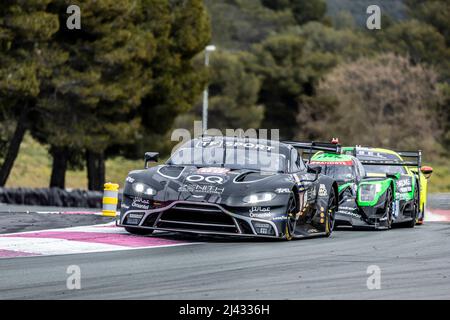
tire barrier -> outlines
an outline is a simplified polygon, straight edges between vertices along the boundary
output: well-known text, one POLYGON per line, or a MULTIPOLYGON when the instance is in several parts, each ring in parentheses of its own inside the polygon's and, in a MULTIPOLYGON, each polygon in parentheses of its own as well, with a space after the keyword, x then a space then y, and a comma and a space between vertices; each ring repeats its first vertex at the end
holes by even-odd
MULTIPOLYGON (((48 206, 82 208, 102 208, 102 204, 103 192, 82 190, 78 189, 68 190, 57 188, 0 188, 0 203, 19 205, 48 206)), ((121 194, 119 194, 119 202, 121 198, 121 194)))

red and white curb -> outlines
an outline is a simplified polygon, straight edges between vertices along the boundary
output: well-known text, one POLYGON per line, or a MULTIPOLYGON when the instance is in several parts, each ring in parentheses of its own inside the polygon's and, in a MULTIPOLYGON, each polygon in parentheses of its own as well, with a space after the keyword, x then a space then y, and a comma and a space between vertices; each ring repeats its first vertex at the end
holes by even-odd
POLYGON ((193 244, 189 242, 160 238, 153 236, 136 236, 129 234, 122 228, 116 227, 114 222, 109 224, 37 231, 0 235, 0 258, 20 257, 50 255, 58 255, 88 253, 104 252, 136 249, 177 246, 193 244))
POLYGON ((450 222, 450 210, 432 209, 430 209, 426 211, 425 216, 425 222, 450 222))

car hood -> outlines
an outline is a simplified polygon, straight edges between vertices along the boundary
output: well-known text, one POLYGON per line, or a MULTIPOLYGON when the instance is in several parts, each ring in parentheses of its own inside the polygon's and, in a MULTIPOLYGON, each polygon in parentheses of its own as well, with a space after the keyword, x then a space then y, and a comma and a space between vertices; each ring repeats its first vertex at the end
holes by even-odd
MULTIPOLYGON (((127 184, 138 182, 142 182, 154 188, 157 192, 156 198, 162 201, 180 200, 216 202, 225 197, 236 196, 242 197, 244 195, 255 192, 273 191, 277 188, 285 187, 289 183, 287 179, 282 179, 283 175, 275 173, 263 173, 245 169, 237 170, 230 170, 229 168, 213 167, 177 166, 162 165, 144 170, 132 171, 127 178, 127 184)), ((130 188, 125 187, 125 191, 130 190, 130 188)))

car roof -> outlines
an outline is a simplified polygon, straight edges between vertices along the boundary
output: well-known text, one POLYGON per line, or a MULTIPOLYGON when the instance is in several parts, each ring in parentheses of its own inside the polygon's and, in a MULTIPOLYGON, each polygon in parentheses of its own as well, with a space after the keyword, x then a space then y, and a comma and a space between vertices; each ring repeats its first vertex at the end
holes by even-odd
POLYGON ((255 148, 263 146, 271 147, 270 151, 271 150, 275 150, 279 153, 284 155, 288 158, 290 157, 290 153, 293 147, 285 143, 279 141, 266 139, 244 138, 237 137, 219 136, 206 136, 193 139, 184 144, 184 147, 190 146, 193 147, 199 146, 199 142, 203 144, 203 146, 208 146, 209 142, 219 147, 223 145, 222 142, 228 143, 232 143, 239 144, 243 147, 255 148))
POLYGON ((352 166, 353 162, 352 161, 356 158, 352 156, 344 154, 336 154, 320 152, 314 155, 311 159, 311 161, 318 162, 340 163, 345 162, 352 162, 347 164, 352 166))

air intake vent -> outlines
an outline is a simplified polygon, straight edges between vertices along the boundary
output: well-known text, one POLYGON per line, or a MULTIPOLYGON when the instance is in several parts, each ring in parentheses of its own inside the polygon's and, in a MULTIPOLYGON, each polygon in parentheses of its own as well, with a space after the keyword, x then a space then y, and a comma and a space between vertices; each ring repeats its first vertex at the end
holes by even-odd
POLYGON ((184 168, 185 167, 175 166, 163 166, 165 167, 161 167, 158 171, 161 175, 166 176, 172 178, 178 178, 183 170, 184 168))
POLYGON ((263 175, 259 173, 255 172, 245 172, 247 173, 243 173, 236 178, 235 181, 238 182, 251 182, 261 180, 267 177, 267 175, 263 175))

